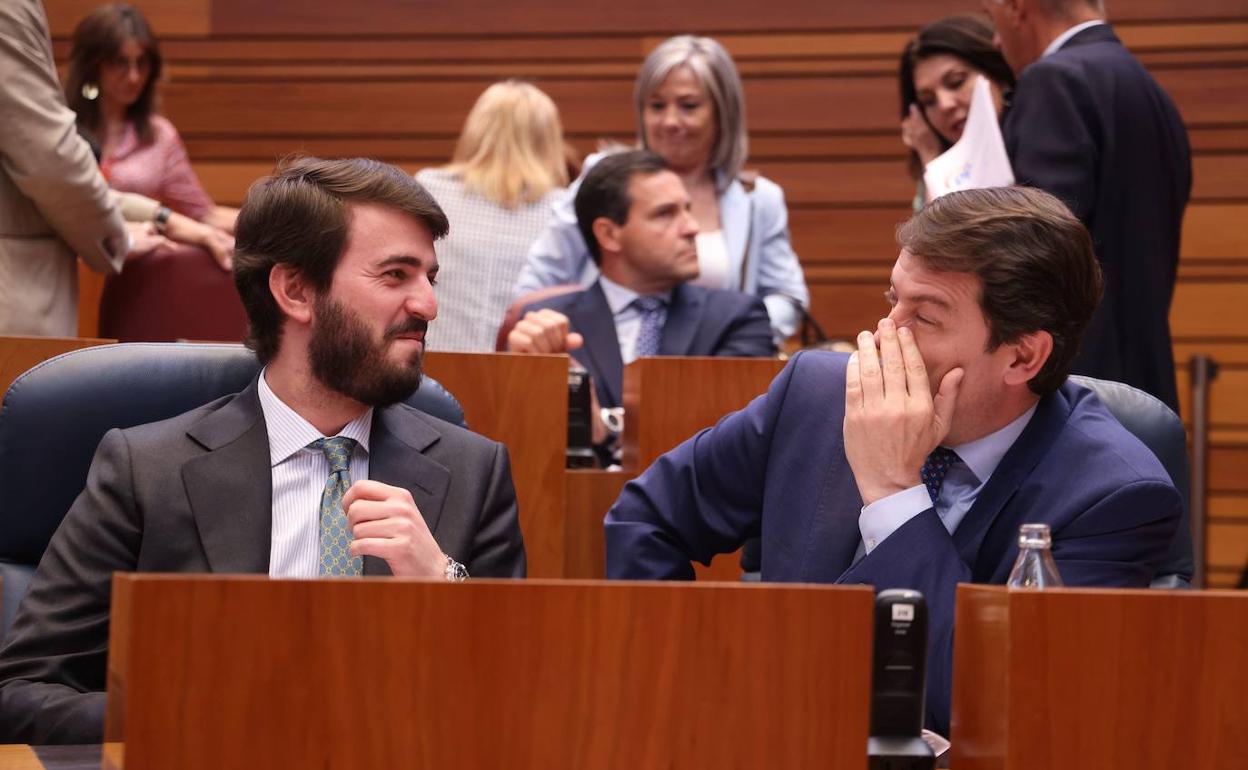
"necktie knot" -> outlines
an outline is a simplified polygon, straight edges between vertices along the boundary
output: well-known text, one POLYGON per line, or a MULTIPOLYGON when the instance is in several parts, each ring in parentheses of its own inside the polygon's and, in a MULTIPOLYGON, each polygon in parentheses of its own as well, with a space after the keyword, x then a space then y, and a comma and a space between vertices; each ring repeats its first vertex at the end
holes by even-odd
POLYGON ((309 445, 310 448, 319 449, 323 452, 330 466, 330 473, 349 472, 352 453, 357 443, 354 439, 341 436, 317 439, 309 445))
POLYGON ((921 469, 921 478, 926 487, 933 504, 937 502, 942 484, 951 465, 961 460, 953 450, 939 446, 930 453, 921 469))
POLYGON ((664 308, 666 302, 663 298, 655 296, 639 296, 633 300, 632 304, 641 312, 647 314, 654 313, 664 308))

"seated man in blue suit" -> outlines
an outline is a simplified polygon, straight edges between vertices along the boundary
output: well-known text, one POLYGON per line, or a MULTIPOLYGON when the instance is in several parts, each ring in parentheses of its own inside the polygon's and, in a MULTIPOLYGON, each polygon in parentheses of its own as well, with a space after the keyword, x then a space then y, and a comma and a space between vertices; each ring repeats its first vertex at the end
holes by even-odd
POLYGON ((893 308, 874 333, 860 332, 854 355, 814 352, 797 354, 764 395, 668 453, 626 487, 604 522, 609 578, 691 579, 691 559, 705 563, 761 534, 763 580, 860 584, 920 590, 929 602, 928 728, 948 732, 955 588, 957 582, 1005 583, 1016 556, 1019 527, 1025 522, 1049 524, 1054 558, 1066 585, 1146 587, 1163 559, 1180 517, 1182 501, 1156 457, 1113 418, 1090 390, 1067 381, 1068 371, 1101 293, 1101 277, 1088 233, 1063 204, 1045 192, 1024 188, 959 191, 936 200, 898 230, 900 251, 886 296, 893 308))
POLYGON ((610 408, 622 405, 623 367, 637 358, 656 355, 693 356, 771 356, 776 353, 765 306, 759 298, 736 291, 707 289, 687 283, 700 275, 694 240, 699 228, 690 210, 690 197, 681 180, 659 156, 645 150, 610 154, 594 166, 583 179, 574 202, 578 223, 602 276, 585 290, 550 298, 531 305, 508 337, 508 349, 514 352, 569 353, 591 373, 599 406, 610 408))

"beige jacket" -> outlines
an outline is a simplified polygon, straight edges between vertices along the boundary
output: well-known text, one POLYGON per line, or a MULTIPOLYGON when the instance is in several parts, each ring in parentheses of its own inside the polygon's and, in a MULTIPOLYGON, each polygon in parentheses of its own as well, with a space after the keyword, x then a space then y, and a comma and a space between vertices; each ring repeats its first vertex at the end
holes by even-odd
POLYGON ((87 143, 76 133, 74 113, 66 106, 56 73, 45 13, 38 0, 0 0, 0 107, 0 334, 77 335, 77 254, 96 272, 119 273, 124 260, 127 238, 120 214, 116 211, 87 143))

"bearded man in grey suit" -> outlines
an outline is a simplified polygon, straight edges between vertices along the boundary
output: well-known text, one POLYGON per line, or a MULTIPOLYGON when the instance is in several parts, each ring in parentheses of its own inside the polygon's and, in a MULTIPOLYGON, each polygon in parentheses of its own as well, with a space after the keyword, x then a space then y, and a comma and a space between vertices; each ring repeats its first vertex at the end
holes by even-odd
POLYGON ((249 388, 167 421, 107 433, 97 452, 85 486, 49 546, 0 655, 0 743, 94 743, 102 740, 110 578, 114 571, 265 573, 276 578, 376 574, 443 579, 524 576, 525 558, 506 450, 500 445, 400 404, 420 383, 425 330, 438 311, 432 287, 439 269, 433 242, 448 232, 447 218, 424 188, 398 169, 373 160, 297 160, 253 186, 238 218, 235 279, 250 321, 249 344, 265 367, 249 388))
POLYGON ((77 335, 78 276, 75 254, 96 272, 110 274, 120 272, 129 245, 124 224, 113 203, 87 143, 77 133, 74 113, 66 106, 56 72, 44 11, 38 0, 13 0, 0 3, 0 126, 0 334, 77 335))

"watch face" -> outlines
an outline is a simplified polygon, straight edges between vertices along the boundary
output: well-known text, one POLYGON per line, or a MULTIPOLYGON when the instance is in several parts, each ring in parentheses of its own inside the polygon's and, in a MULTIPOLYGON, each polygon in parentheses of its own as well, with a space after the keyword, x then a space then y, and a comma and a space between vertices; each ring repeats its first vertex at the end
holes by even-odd
POLYGON ((617 435, 623 432, 624 418, 623 409, 618 407, 614 408, 609 408, 603 407, 601 411, 602 420, 608 431, 617 435))
POLYGON ((456 582, 463 581, 469 577, 466 567, 447 556, 447 565, 444 572, 445 579, 449 581, 456 582))

